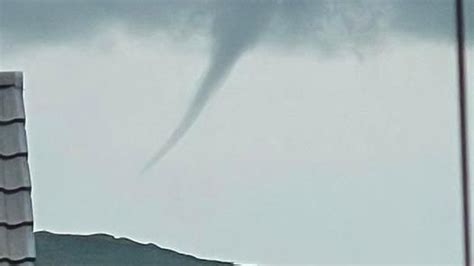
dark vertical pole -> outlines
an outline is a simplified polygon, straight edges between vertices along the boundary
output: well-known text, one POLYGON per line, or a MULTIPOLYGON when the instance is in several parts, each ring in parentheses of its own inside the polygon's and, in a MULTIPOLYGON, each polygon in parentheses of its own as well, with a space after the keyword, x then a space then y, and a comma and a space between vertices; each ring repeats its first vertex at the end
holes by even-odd
POLYGON ((456 0, 456 20, 457 42, 458 71, 459 99, 460 138, 461 152, 462 184, 463 219, 464 243, 464 258, 465 266, 471 266, 470 235, 470 201, 469 188, 470 184, 469 179, 469 159, 468 140, 467 111, 466 88, 466 82, 465 71, 466 71, 464 39, 465 39, 464 32, 464 23, 463 0, 456 0))

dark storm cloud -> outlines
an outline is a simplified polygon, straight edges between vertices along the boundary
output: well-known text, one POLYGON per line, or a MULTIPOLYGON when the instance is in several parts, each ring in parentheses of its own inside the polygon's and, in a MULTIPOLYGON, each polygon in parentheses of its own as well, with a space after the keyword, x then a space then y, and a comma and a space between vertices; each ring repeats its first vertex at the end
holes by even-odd
POLYGON ((202 29, 204 25, 196 25, 205 21, 201 18, 196 19, 206 7, 206 3, 198 4, 188 1, 146 1, 142 0, 134 1, 25 1, 0 0, 0 36, 4 47, 14 48, 18 46, 34 46, 40 44, 55 44, 69 42, 80 42, 88 39, 108 28, 117 24, 127 27, 138 34, 147 34, 152 31, 167 30, 174 32, 193 28, 202 29))
MULTIPOLYGON (((454 40, 455 38, 455 26, 454 22, 455 8, 454 0, 414 0, 410 1, 404 0, 394 0, 393 5, 393 20, 392 25, 394 30, 398 32, 415 36, 421 38, 435 40, 443 39, 454 40)), ((466 11, 466 15, 474 13, 474 1, 470 0, 465 0, 466 11)), ((473 25, 473 20, 468 20, 469 25, 468 28, 472 29, 473 25)), ((473 41, 473 36, 470 36, 470 41, 473 41)))
MULTIPOLYGON (((331 40, 340 42, 368 38, 380 34, 403 34, 426 39, 447 40, 453 39, 453 0, 305 0, 232 1, 206 0, 201 1, 181 0, 177 1, 167 0, 106 1, 102 0, 92 1, 52 1, 0 0, 0 39, 4 49, 42 44, 76 42, 87 40, 91 37, 116 24, 126 27, 133 33, 146 35, 154 31, 165 31, 172 35, 189 36, 193 34, 202 34, 211 35, 212 20, 221 5, 245 6, 249 8, 235 9, 235 13, 228 13, 229 19, 245 19, 245 13, 253 6, 264 3, 268 8, 275 9, 273 20, 265 32, 262 41, 278 42, 284 45, 303 44, 317 48, 319 44, 325 45, 331 40), (341 36, 327 38, 327 34, 341 36)), ((474 13, 474 1, 467 0, 467 13, 474 13)), ((467 29, 472 29, 474 22, 471 18, 467 29)), ((472 34, 468 34, 471 44, 473 39, 472 34)), ((266 12, 264 9, 257 12, 266 12)))

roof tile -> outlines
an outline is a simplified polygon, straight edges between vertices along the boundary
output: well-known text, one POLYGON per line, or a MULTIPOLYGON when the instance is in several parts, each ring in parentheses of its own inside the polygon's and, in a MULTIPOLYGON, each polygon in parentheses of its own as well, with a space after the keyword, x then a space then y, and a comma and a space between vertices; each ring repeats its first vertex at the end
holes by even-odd
POLYGON ((25 114, 23 106, 23 101, 22 92, 24 91, 19 88, 15 87, 10 87, 6 89, 0 89, 0 123, 5 122, 12 121, 18 119, 25 119, 25 114))
POLYGON ((0 125, 0 157, 10 156, 21 153, 27 153, 27 148, 25 127, 24 123, 11 123, 13 124, 0 125))
POLYGON ((32 224, 33 221, 30 191, 22 190, 14 193, 10 193, 0 192, 0 206, 5 206, 2 208, 0 208, 0 224, 8 227, 21 225, 25 223, 32 224))
POLYGON ((0 160, 0 190, 15 190, 21 188, 27 188, 31 187, 30 175, 27 158, 25 156, 12 158, 8 160, 0 160))
POLYGON ((23 260, 27 258, 34 258, 35 254, 34 239, 32 225, 31 225, 14 228, 8 228, 4 226, 0 226, 0 260, 4 259, 8 259, 12 261, 18 261, 23 260))
POLYGON ((1 72, 0 75, 0 87, 16 86, 21 88, 23 85, 23 76, 21 72, 1 72))

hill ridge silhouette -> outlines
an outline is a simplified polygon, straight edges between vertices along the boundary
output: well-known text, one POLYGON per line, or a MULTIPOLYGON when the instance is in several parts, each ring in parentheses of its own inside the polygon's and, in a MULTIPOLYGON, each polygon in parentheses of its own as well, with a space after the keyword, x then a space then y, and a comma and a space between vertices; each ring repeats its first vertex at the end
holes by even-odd
POLYGON ((107 265, 148 265, 185 266, 189 265, 206 266, 210 266, 233 265, 233 263, 213 260, 200 259, 191 255, 179 253, 170 249, 162 248, 155 244, 151 243, 143 244, 127 238, 115 236, 103 233, 98 233, 86 235, 64 234, 58 234, 45 231, 35 232, 36 250, 37 255, 36 262, 36 266, 64 266, 107 265))

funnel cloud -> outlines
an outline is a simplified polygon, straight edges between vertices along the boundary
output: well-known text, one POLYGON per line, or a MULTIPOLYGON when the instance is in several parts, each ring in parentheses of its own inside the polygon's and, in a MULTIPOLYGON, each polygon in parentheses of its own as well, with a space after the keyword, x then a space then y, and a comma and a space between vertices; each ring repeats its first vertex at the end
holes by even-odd
POLYGON ((250 5, 242 2, 223 2, 217 9, 216 15, 213 21, 212 32, 213 47, 209 65, 197 90, 197 92, 182 119, 169 138, 152 158, 145 167, 144 171, 160 161, 179 141, 191 127, 197 119, 210 99, 223 83, 235 64, 245 51, 253 46, 267 24, 273 12, 272 5, 268 2, 256 2, 250 5))

